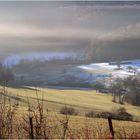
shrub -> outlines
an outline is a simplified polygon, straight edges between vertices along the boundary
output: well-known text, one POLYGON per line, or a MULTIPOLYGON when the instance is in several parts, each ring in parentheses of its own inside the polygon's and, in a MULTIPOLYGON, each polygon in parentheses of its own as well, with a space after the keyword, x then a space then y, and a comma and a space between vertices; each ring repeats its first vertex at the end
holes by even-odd
POLYGON ((113 113, 107 112, 97 112, 99 113, 92 111, 89 112, 84 115, 87 117, 91 117, 102 118, 106 118, 114 116, 113 115, 113 113))
POLYGON ((14 128, 15 130, 14 122, 18 107, 18 104, 12 104, 11 99, 6 97, 2 95, 0 95, 0 139, 9 139, 13 138, 14 135, 13 134, 14 128))
POLYGON ((60 110, 61 115, 62 114, 69 115, 78 115, 78 113, 74 108, 70 107, 62 107, 60 110))
POLYGON ((121 108, 117 109, 114 113, 108 112, 100 112, 96 113, 92 111, 89 112, 84 115, 87 117, 91 117, 94 118, 92 117, 102 118, 106 118, 111 117, 112 119, 121 120, 132 121, 133 120, 133 116, 129 113, 125 111, 127 110, 124 108, 121 108))
POLYGON ((110 117, 113 118, 113 113, 107 112, 100 112, 102 113, 98 113, 97 112, 96 117, 102 118, 106 118, 110 117))
POLYGON ((116 109, 116 114, 118 117, 119 118, 122 120, 126 120, 129 121, 133 120, 133 117, 130 113, 126 112, 126 109, 122 107, 120 108, 117 110, 116 109))
POLYGON ((96 113, 93 111, 92 111, 85 113, 86 118, 87 117, 91 117, 91 118, 96 116, 96 113))

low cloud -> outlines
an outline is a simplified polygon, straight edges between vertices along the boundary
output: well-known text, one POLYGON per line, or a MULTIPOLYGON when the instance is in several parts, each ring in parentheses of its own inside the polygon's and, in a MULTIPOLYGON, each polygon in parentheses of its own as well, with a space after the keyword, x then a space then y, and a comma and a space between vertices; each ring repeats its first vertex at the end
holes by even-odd
MULTIPOLYGON (((123 42, 130 40, 140 39, 140 5, 118 5, 114 6, 106 5, 82 5, 78 4, 74 5, 70 4, 65 5, 56 3, 57 4, 50 5, 45 2, 38 2, 38 4, 34 4, 23 2, 22 4, 14 2, 15 3, 6 3, 1 3, 0 8, 0 54, 5 56, 11 53, 15 53, 37 51, 72 51, 77 53, 82 52, 88 48, 93 48, 96 46, 100 46, 104 47, 103 44, 107 45, 107 42, 110 46, 109 41, 114 42, 119 40, 123 42)), ((133 42, 133 46, 137 46, 137 42, 133 42)))

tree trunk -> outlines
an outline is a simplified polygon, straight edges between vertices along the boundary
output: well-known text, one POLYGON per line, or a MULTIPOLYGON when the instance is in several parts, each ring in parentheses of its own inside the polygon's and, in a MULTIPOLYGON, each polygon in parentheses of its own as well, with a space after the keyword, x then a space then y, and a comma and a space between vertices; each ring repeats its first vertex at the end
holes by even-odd
POLYGON ((116 96, 114 92, 113 95, 113 102, 116 102, 116 96))

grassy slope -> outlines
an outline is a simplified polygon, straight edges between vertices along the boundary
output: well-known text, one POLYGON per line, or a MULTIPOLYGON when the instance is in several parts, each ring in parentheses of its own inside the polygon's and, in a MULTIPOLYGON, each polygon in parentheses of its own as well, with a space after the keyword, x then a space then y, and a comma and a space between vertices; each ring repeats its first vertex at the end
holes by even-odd
MULTIPOLYGON (((98 111, 111 111, 119 107, 124 107, 128 110, 127 111, 134 115, 139 116, 140 116, 140 107, 138 107, 126 104, 124 105, 117 104, 112 102, 112 98, 110 94, 103 94, 97 93, 93 90, 79 90, 63 89, 59 89, 43 88, 39 88, 38 87, 39 91, 37 91, 38 97, 41 101, 43 97, 44 103, 44 108, 48 108, 53 111, 57 111, 63 106, 66 104, 66 105, 74 107, 79 111, 82 116, 85 112, 93 110, 98 111)), ((27 101, 29 100, 31 104, 33 104, 37 103, 36 97, 37 99, 36 91, 32 89, 22 88, 11 88, 9 87, 7 88, 9 96, 10 95, 15 97, 19 96, 18 97, 27 101)), ((24 106, 27 106, 27 103, 22 102, 20 103, 24 106)))

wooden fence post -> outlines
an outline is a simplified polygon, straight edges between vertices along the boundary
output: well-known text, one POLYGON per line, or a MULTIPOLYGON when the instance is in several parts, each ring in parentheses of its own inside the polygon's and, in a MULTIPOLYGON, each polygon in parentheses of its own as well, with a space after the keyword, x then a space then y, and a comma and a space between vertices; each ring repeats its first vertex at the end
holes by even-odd
POLYGON ((114 138, 114 132, 112 123, 112 119, 109 117, 108 116, 108 121, 110 132, 110 133, 112 137, 113 140, 114 138))
POLYGON ((29 116, 30 129, 30 138, 33 139, 34 139, 33 126, 33 120, 32 119, 34 118, 30 117, 29 116))

